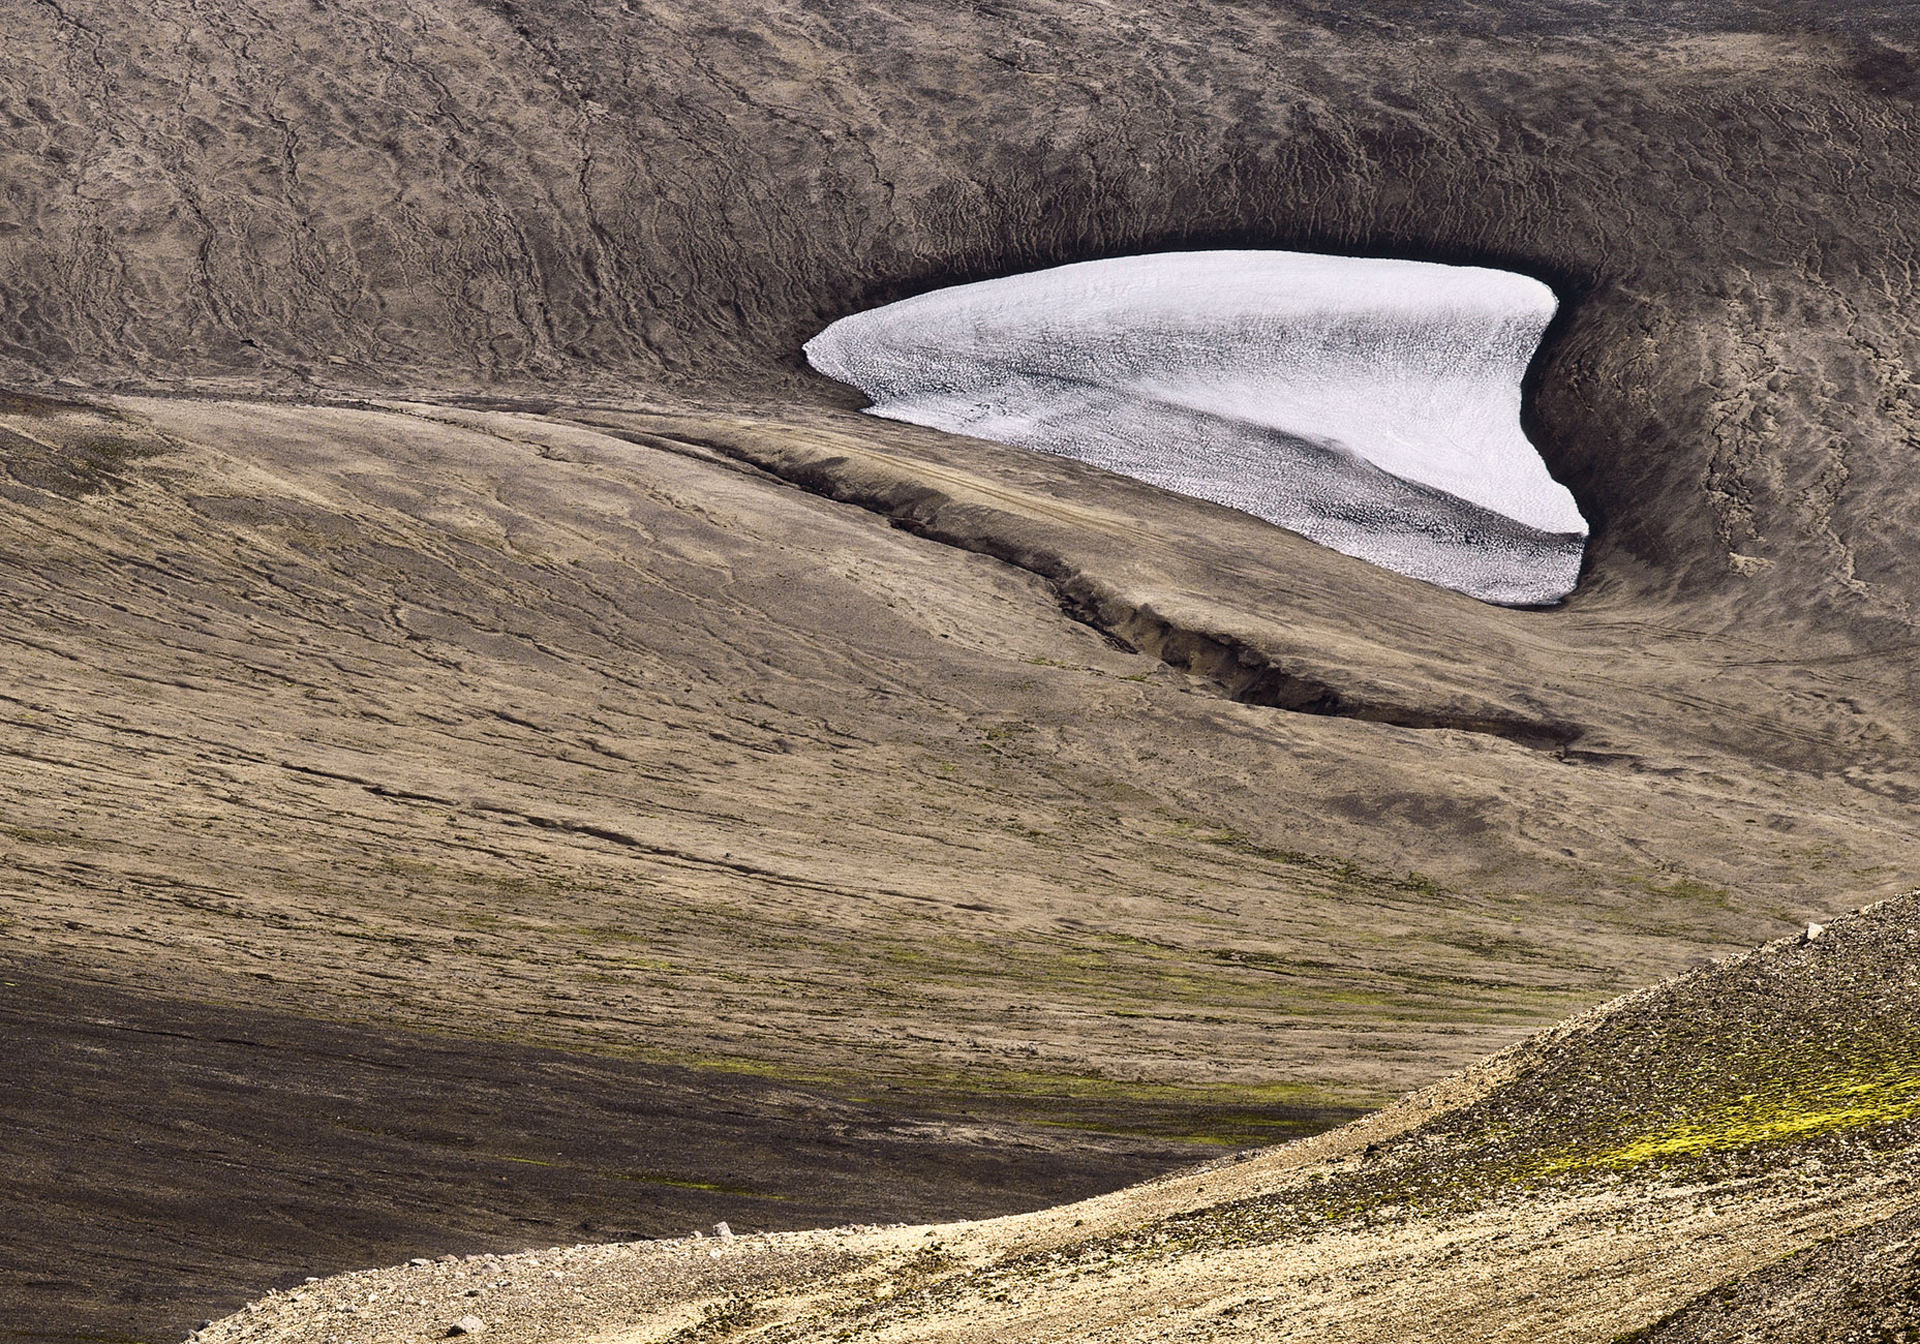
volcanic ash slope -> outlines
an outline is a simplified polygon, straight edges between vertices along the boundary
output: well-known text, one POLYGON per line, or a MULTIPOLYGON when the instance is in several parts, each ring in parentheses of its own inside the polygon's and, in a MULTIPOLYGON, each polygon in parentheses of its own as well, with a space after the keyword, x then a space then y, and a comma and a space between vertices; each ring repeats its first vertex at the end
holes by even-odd
POLYGON ((1576 584, 1587 529, 1570 493, 1553 479, 1520 428, 1521 378, 1557 303, 1548 287, 1524 276, 1485 268, 1272 251, 1167 253, 1082 263, 932 292, 835 322, 805 347, 814 367, 869 394, 876 415, 1056 453, 1256 515, 1347 554, 1490 601, 1517 604, 1557 602, 1576 584))
POLYGON ((202 1332, 203 1344, 426 1340, 465 1322, 502 1341, 909 1340, 1590 1341, 1654 1326, 1657 1339, 1712 1339, 1718 1302, 1817 1296, 1833 1339, 1870 1324, 1888 1339, 1918 1325, 1909 1296, 1824 1291, 1910 1262, 1920 1138, 1920 899, 1910 894, 1581 1016, 1385 1111, 1329 1134, 1049 1211, 976 1223, 719 1237, 454 1259, 340 1277, 264 1300, 202 1332))

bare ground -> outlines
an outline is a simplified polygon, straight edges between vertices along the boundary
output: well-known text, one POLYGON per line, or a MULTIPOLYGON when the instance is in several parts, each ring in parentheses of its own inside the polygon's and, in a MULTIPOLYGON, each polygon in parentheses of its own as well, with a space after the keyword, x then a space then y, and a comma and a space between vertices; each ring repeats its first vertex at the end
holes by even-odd
POLYGON ((791 1077, 1063 1096, 1336 1106, 1378 1101, 1607 994, 1823 908, 1808 895, 1827 881, 1867 895, 1911 880, 1905 806, 1808 757, 1892 758, 1913 713, 1871 658, 1780 667, 1753 646, 1604 611, 1504 612, 1391 577, 1249 520, 1047 460, 988 474, 942 457, 876 453, 866 425, 717 424, 733 456, 669 437, 647 446, 554 417, 127 400, 116 424, 161 448, 119 486, 21 511, 11 535, 5 910, 14 947, 141 987, 222 996, 241 983, 251 1003, 691 1063, 754 1059, 791 1077), (832 482, 878 473, 934 519, 905 529, 738 465, 758 454, 793 476, 826 452, 832 482), (1233 698, 1292 667, 1335 689, 1335 703, 1289 708, 1233 698), (1025 567, 912 535, 960 525, 1025 567), (1577 741, 1523 735, 1569 724, 1577 741))
MULTIPOLYGON (((8 965, 166 1005, 589 1056, 614 1066, 750 1072, 827 1096, 1228 1145, 1297 1134, 1436 1078, 1583 1005, 1915 881, 1914 471, 1920 58, 1911 6, 1483 4, 870 4, 613 6, 581 0, 275 0, 212 11, 186 0, 15 2, 0 75, 0 373, 22 390, 0 396, 0 925, 8 965), (1596 528, 1581 591, 1555 612, 1497 612, 1339 558, 1244 519, 1057 462, 864 420, 798 365, 798 343, 836 315, 954 280, 1155 247, 1296 246, 1514 266, 1552 282, 1564 311, 1530 377, 1529 430, 1596 528)), ((1647 1191, 1651 1242, 1620 1241, 1624 1276, 1675 1269, 1652 1318, 1709 1278, 1681 1202, 1647 1191)), ((1783 1226, 1842 1230, 1877 1210, 1883 1187, 1850 1176, 1831 1209, 1782 1194, 1783 1226)), ((1773 1223, 1736 1209, 1725 1226, 1770 1248, 1773 1223)), ((200 1246, 209 1219, 151 1235, 200 1246)), ((1558 1273, 1547 1239, 1525 1275, 1558 1273)))
POLYGON ((1095 1193, 1194 1159, 1191 1143, 1009 1122, 987 1114, 930 1114, 882 1096, 863 1104, 747 1074, 688 1069, 403 1030, 377 1030, 270 1012, 246 1003, 209 1004, 140 994, 0 963, 0 1030, 10 1045, 0 1096, 7 1156, 0 1187, 9 1215, 0 1267, 0 1340, 172 1339, 270 1285, 427 1254, 490 1251, 579 1239, 616 1241, 683 1236, 723 1218, 743 1232, 811 1227, 873 1217, 900 1220, 1004 1213, 1095 1193))
MULTIPOLYGON (((356 1022, 387 1042, 437 1035, 460 1061, 539 1046, 582 1056, 581 1068, 742 1072, 881 1110, 1141 1134, 1082 1170, 1093 1185, 1127 1180, 1137 1155, 1282 1139, 1334 1123, 1617 991, 1829 909, 1834 889, 1870 894, 1912 881, 1902 794, 1911 712, 1890 658, 1811 632, 1838 656, 1781 662, 1756 639, 1698 629, 1595 596, 1559 612, 1498 611, 1332 555, 1249 519, 1065 464, 818 410, 761 418, 664 405, 649 411, 324 406, 150 399, 58 403, 22 398, 6 420, 35 450, 12 456, 4 708, 6 923, 10 965, 230 1020, 356 1022)), ((527 1209, 513 1196, 490 1214, 356 1234, 346 1205, 278 1244, 254 1282, 377 1257, 403 1235, 436 1252, 527 1209)), ((224 1215, 208 1205, 177 1223, 191 1274, 95 1307, 125 1324, 240 1295, 224 1215)), ((1052 1157, 973 1189, 925 1153, 926 1199, 1020 1208, 1052 1157)), ((28 1272, 35 1335, 65 1329, 72 1284, 28 1272)), ((20 1225, 10 1257, 19 1266, 86 1253, 20 1225)), ((248 1143, 209 1096, 181 1117, 248 1143)), ((423 1138, 407 1165, 452 1179, 423 1138)), ((691 1180, 728 1185, 723 1146, 691 1180)))
POLYGON ((1827 1338, 1871 1322, 1899 1329, 1912 1289, 1910 1239, 1920 1112, 1914 962, 1920 901, 1909 896, 1838 922, 1816 941, 1791 940, 1618 1002, 1343 1130, 1065 1207, 990 1222, 551 1250, 514 1258, 480 1257, 346 1276, 262 1299, 198 1337, 223 1344, 433 1340, 468 1316, 502 1341, 1091 1340, 1587 1341, 1627 1336, 1700 1340, 1827 1338), (1747 1314, 1783 1281, 1815 1310, 1777 1334, 1747 1314))

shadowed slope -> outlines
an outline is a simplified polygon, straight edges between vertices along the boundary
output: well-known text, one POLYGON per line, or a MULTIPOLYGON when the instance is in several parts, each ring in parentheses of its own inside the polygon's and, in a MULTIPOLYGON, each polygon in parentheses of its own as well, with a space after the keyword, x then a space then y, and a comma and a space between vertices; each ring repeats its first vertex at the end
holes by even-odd
POLYGON ((1194 1158, 1195 1147, 1175 1141, 919 1113, 886 1101, 860 1104, 764 1078, 396 1029, 378 1030, 268 1011, 246 1003, 201 1003, 40 976, 12 961, 0 965, 0 1024, 11 1053, 0 1087, 5 1154, 0 1190, 10 1214, 0 1237, 0 1341, 172 1340, 261 1287, 424 1254, 496 1250, 562 1240, 679 1237, 724 1217, 743 1232, 855 1220, 991 1215, 1103 1191, 1194 1158))
POLYGON ((1759 1308, 1767 1285, 1853 1282, 1861 1294, 1817 1306, 1821 1325, 1901 1322, 1912 1201, 1920 1185, 1920 1004, 1912 976, 1920 903, 1909 895, 1836 922, 1818 941, 1789 940, 1591 1012, 1372 1117, 1323 1136, 1034 1215, 897 1230, 859 1228, 722 1246, 586 1247, 542 1254, 572 1282, 564 1292, 517 1260, 394 1270, 331 1281, 296 1299, 275 1295, 207 1332, 214 1344, 421 1336, 471 1310, 504 1342, 548 1336, 639 1344, 712 1337, 776 1340, 1029 1341, 1317 1340, 1349 1344, 1461 1344, 1521 1337, 1558 1344, 1619 1337, 1696 1300, 1645 1337, 1693 1341, 1743 1337, 1702 1295, 1759 1308), (1653 1152, 1647 1140, 1682 1129, 1714 1137, 1700 1146, 1653 1152))

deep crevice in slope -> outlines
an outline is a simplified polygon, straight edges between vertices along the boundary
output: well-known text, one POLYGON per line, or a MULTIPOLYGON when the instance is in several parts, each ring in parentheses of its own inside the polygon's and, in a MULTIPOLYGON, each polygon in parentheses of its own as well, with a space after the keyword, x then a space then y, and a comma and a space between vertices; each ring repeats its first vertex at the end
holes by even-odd
POLYGON ((757 450, 746 439, 641 432, 596 423, 595 428, 629 442, 670 451, 708 450, 817 495, 884 515, 890 525, 922 538, 996 559, 1041 578, 1055 591, 1064 613, 1108 638, 1213 683, 1227 698, 1246 704, 1418 730, 1455 730, 1497 737, 1540 750, 1558 750, 1583 737, 1584 728, 1568 721, 1526 715, 1489 705, 1474 712, 1404 702, 1367 690, 1338 686, 1313 669, 1292 665, 1228 631, 1205 628, 1161 611, 1076 567, 1064 556, 982 528, 960 530, 943 519, 942 510, 954 500, 923 481, 866 481, 836 470, 846 457, 795 459, 757 450))
POLYGON ((1285 667, 1267 653, 1228 634, 1186 627, 1158 615, 1149 604, 1133 605, 1120 612, 1079 609, 1068 599, 1062 608, 1090 626, 1164 662, 1210 680, 1237 702, 1300 713, 1346 718, 1411 729, 1464 731, 1499 737, 1546 751, 1564 747, 1583 737, 1584 729, 1570 722, 1494 712, 1467 714, 1387 700, 1338 687, 1309 671, 1285 667))

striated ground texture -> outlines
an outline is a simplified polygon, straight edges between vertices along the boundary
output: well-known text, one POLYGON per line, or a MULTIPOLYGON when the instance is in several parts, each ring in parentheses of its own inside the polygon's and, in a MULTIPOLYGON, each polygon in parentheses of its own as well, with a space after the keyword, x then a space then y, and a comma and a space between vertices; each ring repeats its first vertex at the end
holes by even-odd
MULTIPOLYGON (((1187 1161, 1336 1126, 1598 1002, 1917 883, 1915 612, 1920 35, 1908 4, 1793 5, 1381 4, 618 5, 580 0, 278 0, 214 9, 172 0, 8 0, 0 85, 0 697, 0 1009, 17 1066, 0 1077, 0 1233, 0 1329, 21 1340, 166 1339, 269 1288, 357 1265, 731 1225, 741 1234, 1034 1210, 1187 1161), (1528 375, 1524 428, 1593 528, 1580 586, 1552 611, 1501 610, 1339 556, 1256 520, 1068 461, 858 416, 854 395, 806 371, 800 345, 835 318, 944 285, 1102 257, 1193 247, 1287 248, 1498 266, 1545 280, 1563 304, 1528 375)), ((1765 1261, 1830 1231, 1897 1278, 1900 1226, 1869 1234, 1900 1168, 1805 1137, 1845 1180, 1758 1173, 1777 1219, 1685 1193, 1733 1160, 1663 1127, 1697 1123, 1611 1054, 1601 1076, 1636 1085, 1526 1161, 1679 1142, 1680 1193, 1596 1169, 1508 1173, 1642 1229, 1619 1273, 1676 1275, 1618 1328, 1713 1329, 1698 1292, 1752 1269, 1727 1302, 1821 1290, 1824 1260, 1765 1261)), ((1481 1262, 1500 1292, 1570 1304, 1549 1244, 1481 1262)), ((1396 1244, 1362 1231, 1337 1254, 1365 1260, 1396 1244)))

